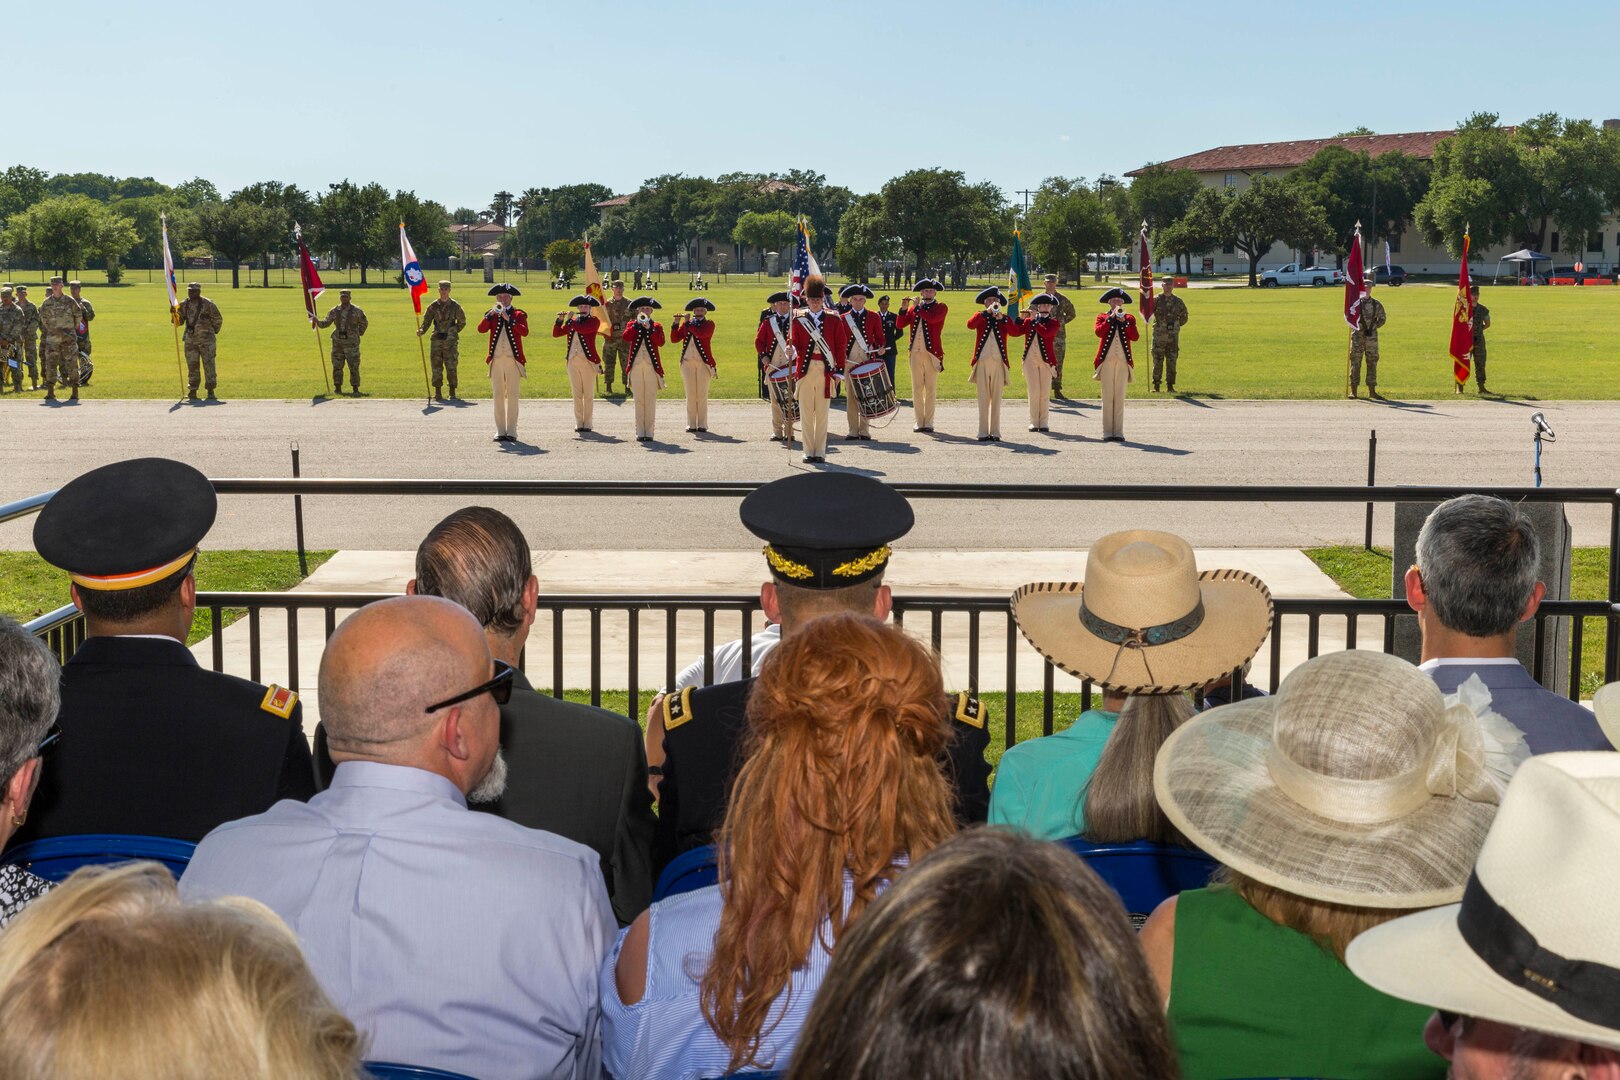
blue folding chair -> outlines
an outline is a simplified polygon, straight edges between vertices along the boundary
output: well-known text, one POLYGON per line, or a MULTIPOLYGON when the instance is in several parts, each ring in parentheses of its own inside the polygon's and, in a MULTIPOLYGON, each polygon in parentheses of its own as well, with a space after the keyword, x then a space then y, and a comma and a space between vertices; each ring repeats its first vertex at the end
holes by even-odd
POLYGON ((718 880, 717 855, 713 845, 705 845, 682 853, 667 864, 656 883, 652 899, 654 902, 716 884, 718 880))
POLYGON ((82 866, 112 864, 141 860, 161 862, 177 878, 183 873, 195 850, 196 843, 171 838, 118 834, 80 834, 38 839, 7 850, 0 857, 0 863, 17 865, 49 881, 61 882, 82 866))
POLYGON ((1202 852, 1174 845, 1164 845, 1141 841, 1130 843, 1094 843, 1076 835, 1060 842, 1081 857, 1118 895, 1138 926, 1164 900, 1186 889, 1202 888, 1218 867, 1217 861, 1202 852))
POLYGON ((429 1067, 414 1066, 396 1063, 375 1061, 366 1061, 361 1064, 368 1074, 375 1080, 477 1080, 475 1078, 462 1074, 429 1067))

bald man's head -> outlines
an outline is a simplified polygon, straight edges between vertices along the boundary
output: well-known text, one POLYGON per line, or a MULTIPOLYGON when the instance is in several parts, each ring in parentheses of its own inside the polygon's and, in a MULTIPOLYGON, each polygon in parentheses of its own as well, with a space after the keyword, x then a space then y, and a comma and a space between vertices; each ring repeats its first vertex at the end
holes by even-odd
MULTIPOLYGON (((480 624, 461 605, 435 597, 407 596, 370 603, 343 622, 329 640, 320 666, 319 705, 330 748, 382 760, 405 760, 438 723, 441 714, 425 712, 428 706, 467 690, 488 679, 493 666, 480 624)), ((495 708, 487 697, 466 706, 495 708)))

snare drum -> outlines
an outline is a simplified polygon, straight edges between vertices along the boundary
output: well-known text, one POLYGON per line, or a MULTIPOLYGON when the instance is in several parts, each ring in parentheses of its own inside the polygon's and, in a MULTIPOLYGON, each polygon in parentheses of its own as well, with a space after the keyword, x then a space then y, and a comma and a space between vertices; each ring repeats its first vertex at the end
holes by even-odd
POLYGON ((847 377, 850 390, 862 415, 868 420, 877 419, 890 415, 897 410, 896 396, 885 364, 880 361, 871 361, 850 370, 847 377))
POLYGON ((796 424, 800 418, 800 409, 795 393, 796 385, 792 375, 792 366, 783 366, 771 370, 767 375, 766 380, 772 399, 788 421, 796 424))

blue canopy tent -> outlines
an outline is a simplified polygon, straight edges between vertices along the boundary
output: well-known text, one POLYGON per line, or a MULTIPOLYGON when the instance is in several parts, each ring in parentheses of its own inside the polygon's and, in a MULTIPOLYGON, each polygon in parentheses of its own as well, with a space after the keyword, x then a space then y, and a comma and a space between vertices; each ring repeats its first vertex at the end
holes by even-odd
MULTIPOLYGON (((1520 249, 1519 251, 1503 256, 1499 259, 1496 273, 1493 277, 1493 285, 1500 274, 1501 263, 1506 262, 1514 262, 1518 264, 1530 263, 1529 276, 1534 276, 1536 263, 1541 261, 1552 262, 1552 258, 1547 255, 1527 249, 1520 249)), ((1515 276, 1526 276, 1521 273, 1515 276)))

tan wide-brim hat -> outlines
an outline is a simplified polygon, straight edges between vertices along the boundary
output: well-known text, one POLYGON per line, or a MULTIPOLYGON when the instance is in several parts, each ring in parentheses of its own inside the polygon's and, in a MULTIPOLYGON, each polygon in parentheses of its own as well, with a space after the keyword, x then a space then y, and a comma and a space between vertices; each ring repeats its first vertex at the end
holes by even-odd
POLYGON ((1487 771, 1487 735, 1468 705, 1449 705, 1431 678, 1405 660, 1373 651, 1344 651, 1307 660, 1283 681, 1276 695, 1214 708, 1189 720, 1163 743, 1154 766, 1155 794, 1168 819, 1198 847, 1244 876, 1306 898, 1365 907, 1418 909, 1458 901, 1497 808, 1501 782, 1487 771))
POLYGON ((1271 592, 1259 578, 1239 570, 1198 570, 1191 546, 1178 535, 1135 529, 1102 537, 1088 552, 1084 582, 1037 582, 1018 587, 1011 600, 1013 617, 1027 640, 1059 669, 1120 693, 1167 694, 1201 687, 1244 666, 1254 657, 1272 626, 1271 592))
POLYGON ((1612 747, 1620 751, 1620 681, 1601 687, 1594 696, 1593 707, 1600 728, 1612 747))
POLYGON ((1613 916, 1613 897, 1620 892, 1620 757, 1612 752, 1571 752, 1539 756, 1525 763, 1514 777, 1479 857, 1474 877, 1462 902, 1397 919, 1359 935, 1347 949, 1347 964, 1362 981, 1389 995, 1453 1013, 1620 1049, 1620 926, 1613 916))

